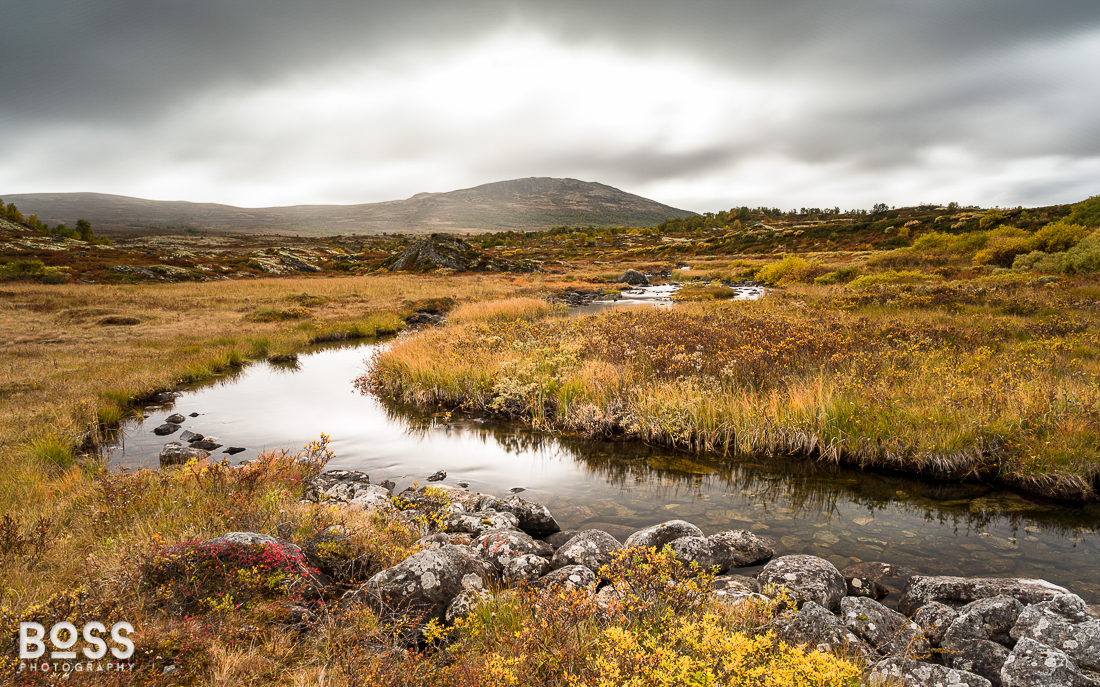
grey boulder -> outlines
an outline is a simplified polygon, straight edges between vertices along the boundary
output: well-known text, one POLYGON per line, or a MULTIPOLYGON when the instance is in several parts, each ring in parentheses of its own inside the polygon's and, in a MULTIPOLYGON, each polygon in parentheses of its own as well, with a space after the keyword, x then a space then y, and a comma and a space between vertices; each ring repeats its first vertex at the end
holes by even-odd
POLYGON ((505 563, 513 558, 529 554, 534 554, 545 559, 552 555, 552 547, 545 542, 536 540, 526 533, 512 529, 491 529, 483 532, 473 543, 472 547, 477 554, 489 562, 498 570, 503 570, 505 563))
POLYGON ((569 565, 550 572, 532 584, 533 587, 542 588, 562 587, 566 589, 577 589, 594 587, 598 582, 596 575, 590 568, 582 565, 569 565))
POLYGON ((945 643, 954 639, 982 639, 1008 645, 1012 643, 1012 639, 1009 635, 1024 607, 1017 599, 1009 596, 997 596, 972 602, 961 608, 957 617, 951 624, 944 635, 945 643))
POLYGON ((174 433, 180 429, 180 425, 173 423, 165 423, 153 429, 153 434, 159 436, 166 436, 174 433))
POLYGON ((434 618, 443 620, 450 605, 463 589, 466 576, 473 575, 480 579, 482 588, 497 577, 490 564, 479 557, 468 547, 447 545, 440 548, 416 553, 398 564, 375 574, 357 592, 377 609, 389 615, 415 614, 426 620, 434 618))
POLYGON ((840 600, 846 596, 846 583, 838 570, 829 562, 815 556, 799 554, 780 557, 769 562, 760 572, 757 579, 763 588, 772 585, 786 589, 799 608, 811 601, 822 606, 831 611, 839 610, 840 600))
POLYGON ((868 682, 873 687, 991 687, 989 680, 975 674, 943 666, 897 656, 890 656, 876 663, 867 673, 868 682))
POLYGON ((557 569, 575 565, 582 565, 597 573, 603 566, 608 564, 612 561, 614 554, 624 547, 611 535, 599 530, 587 530, 577 534, 554 553, 551 562, 552 568, 557 569))
POLYGON ((493 511, 483 511, 485 512, 462 513, 452 513, 446 516, 443 522, 443 531, 453 533, 463 532, 478 535, 491 530, 504 530, 515 529, 518 525, 518 518, 512 514, 493 511))
POLYGON ((159 455, 159 462, 162 467, 167 466, 184 464, 192 460, 201 460, 209 457, 210 453, 204 450, 190 447, 184 447, 180 442, 168 442, 162 449, 159 455))
POLYGON ((549 561, 545 558, 534 554, 525 554, 507 560, 503 565, 503 580, 506 585, 516 585, 522 583, 532 583, 549 573, 551 569, 549 561))
POLYGON ((928 656, 930 645, 917 624, 874 600, 866 597, 845 597, 840 602, 840 619, 847 628, 865 641, 883 655, 896 655, 916 658, 928 656))
POLYGON ((672 520, 640 530, 630 535, 623 544, 624 548, 644 547, 661 549, 665 545, 683 537, 703 537, 704 535, 701 529, 694 525, 683 520, 672 520))
POLYGON ((947 631, 959 614, 957 609, 938 602, 932 601, 924 604, 912 618, 922 630, 932 646, 937 647, 941 645, 947 631))
POLYGON ((781 615, 774 621, 772 626, 779 638, 796 645, 806 645, 815 651, 848 654, 856 653, 866 660, 872 660, 878 656, 869 646, 842 624, 839 618, 822 606, 812 601, 807 601, 796 615, 781 615))
POLYGON ((1093 619, 1088 615, 1084 601, 1078 595, 1068 594, 1059 596, 1049 601, 1029 606, 1023 610, 1010 634, 1015 639, 1029 638, 1063 651, 1081 667, 1100 672, 1100 620, 1093 619))
POLYGON ((1001 670, 1002 687, 1100 687, 1100 682, 1083 675, 1074 661, 1062 651, 1026 637, 1019 641, 1007 658, 1001 670))
POLYGON ((973 673, 988 679, 994 687, 1002 687, 1001 670, 1009 654, 1008 648, 996 642, 981 639, 955 638, 944 641, 942 654, 945 665, 952 668, 973 673))

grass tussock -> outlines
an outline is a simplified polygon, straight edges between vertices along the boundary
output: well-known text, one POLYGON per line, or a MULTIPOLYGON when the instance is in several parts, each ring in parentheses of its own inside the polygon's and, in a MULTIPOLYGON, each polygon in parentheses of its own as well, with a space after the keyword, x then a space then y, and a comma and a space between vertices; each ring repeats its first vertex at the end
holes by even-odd
POLYGON ((542 299, 530 298, 512 298, 502 300, 486 301, 464 304, 457 307, 448 315, 448 321, 458 324, 476 322, 501 323, 515 321, 531 322, 558 315, 564 315, 567 307, 560 304, 552 304, 542 299))
POLYGON ((370 384, 379 392, 410 403, 460 406, 524 418, 537 425, 596 435, 620 435, 697 450, 739 455, 792 454, 902 469, 944 477, 998 479, 1054 495, 1089 499, 1095 494, 1100 402, 1100 325, 1090 311, 1075 310, 1049 292, 1011 282, 1004 287, 964 284, 924 287, 893 278, 833 297, 803 296, 742 303, 686 304, 670 312, 625 311, 568 320, 458 323, 406 339, 380 353, 370 384))

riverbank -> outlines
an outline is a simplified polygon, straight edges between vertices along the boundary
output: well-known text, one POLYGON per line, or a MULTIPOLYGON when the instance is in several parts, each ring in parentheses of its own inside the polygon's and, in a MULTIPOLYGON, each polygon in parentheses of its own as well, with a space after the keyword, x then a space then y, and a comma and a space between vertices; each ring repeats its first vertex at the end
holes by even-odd
POLYGON ((537 317, 527 311, 510 320, 467 321, 400 340, 377 357, 373 374, 362 384, 400 402, 464 408, 522 418, 536 426, 593 436, 620 436, 695 450, 732 455, 795 455, 945 478, 992 481, 1044 496, 1077 501, 1097 499, 1100 392, 1100 323, 1094 302, 1077 290, 1010 276, 931 284, 880 283, 864 289, 797 287, 757 302, 683 304, 673 311, 623 311, 576 319, 537 317))

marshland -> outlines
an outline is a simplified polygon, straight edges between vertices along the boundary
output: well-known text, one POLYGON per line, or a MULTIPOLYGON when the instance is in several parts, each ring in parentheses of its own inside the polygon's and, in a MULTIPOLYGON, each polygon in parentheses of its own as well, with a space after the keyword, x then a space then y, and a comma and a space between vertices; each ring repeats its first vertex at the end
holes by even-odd
MULTIPOLYGON (((133 618, 139 668, 130 684, 487 684, 601 684, 642 655, 652 675, 691 675, 710 654, 781 684, 848 684, 859 679, 859 666, 832 655, 793 652, 761 630, 780 607, 719 608, 685 582, 682 595, 599 617, 583 595, 503 592, 454 629, 430 628, 413 650, 379 651, 377 646, 398 646, 401 633, 369 608, 322 598, 291 598, 278 563, 243 576, 213 569, 191 570, 193 585, 182 591, 157 576, 191 544, 237 530, 267 533, 300 543, 333 526, 348 528, 348 557, 365 561, 357 582, 409 556, 420 534, 395 517, 300 503, 304 488, 326 466, 356 468, 355 446, 318 416, 313 435, 249 454, 246 468, 202 461, 174 469, 120 469, 117 438, 176 409, 148 404, 165 390, 230 388, 270 360, 310 367, 311 345, 383 340, 382 345, 358 350, 327 393, 368 399, 412 437, 487 427, 486 447, 516 441, 555 446, 588 487, 552 508, 590 507, 604 524, 655 525, 656 512, 626 517, 603 501, 661 499, 719 527, 783 527, 791 548, 861 561, 874 550, 827 552, 836 543, 814 534, 848 529, 861 510, 908 523, 874 534, 886 559, 921 522, 942 522, 1003 543, 980 551, 990 573, 1006 574, 999 562, 1035 559, 1014 573, 1085 569, 1074 555, 1095 550, 1100 429, 1099 198, 1075 205, 1015 211, 918 207, 871 216, 768 216, 760 210, 695 217, 646 228, 571 228, 468 236, 470 250, 537 271, 468 272, 430 264, 395 274, 383 264, 417 238, 379 237, 322 263, 316 276, 274 275, 228 254, 225 280, 198 281, 211 271, 182 265, 171 281, 111 269, 129 250, 84 266, 75 251, 5 253, 0 301, 1 574, 4 631, 12 638, 20 620, 50 617, 92 618, 108 613, 133 618), (623 307, 571 318, 561 296, 579 290, 622 291, 615 281, 629 267, 684 284, 669 308, 623 307), (769 287, 760 300, 734 300, 728 284, 748 281, 769 287), (755 502, 796 514, 784 527, 752 512, 755 502), (678 663, 655 648, 684 636, 705 638, 680 647, 678 663), (438 326, 407 326, 416 314, 440 315, 438 326), (305 605, 314 616, 304 631, 291 609, 305 605), (1041 533, 1052 533, 1045 549, 1027 550, 1041 533), (635 489, 628 482, 663 484, 671 491, 635 489), (772 500, 752 496, 781 484, 772 500)), ((422 481, 437 468, 463 474, 442 449, 434 465, 373 463, 371 477, 422 481)), ((610 570, 628 586, 682 573, 665 560, 610 570)), ((503 466, 483 484, 499 493, 514 485, 555 499, 554 481, 511 483, 503 466)), ((1066 584, 1094 604, 1100 597, 1076 572, 1066 584)), ((33 237, 32 229, 14 223, 8 237, 33 237)), ((276 402, 290 407, 308 397, 290 392, 276 402)))

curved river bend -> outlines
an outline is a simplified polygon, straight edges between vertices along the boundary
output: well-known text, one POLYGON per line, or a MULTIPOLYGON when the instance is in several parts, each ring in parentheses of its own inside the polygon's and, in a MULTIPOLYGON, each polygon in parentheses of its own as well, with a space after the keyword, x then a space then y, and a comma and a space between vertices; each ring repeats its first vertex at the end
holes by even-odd
POLYGON ((249 459, 264 449, 298 448, 326 433, 337 456, 327 467, 363 470, 374 480, 392 479, 400 489, 441 469, 448 472, 446 483, 467 482, 471 490, 500 494, 522 487, 524 497, 547 504, 564 528, 603 529, 621 538, 638 528, 677 518, 695 523, 708 534, 726 529, 746 529, 778 539, 784 553, 809 553, 826 558, 842 569, 858 561, 879 560, 909 566, 925 574, 1040 577, 1072 589, 1091 603, 1100 602, 1100 580, 1095 570, 1100 557, 1100 507, 1040 501, 986 486, 939 482, 835 466, 761 460, 734 463, 630 442, 594 442, 534 431, 519 424, 397 407, 356 391, 352 381, 366 370, 377 344, 324 349, 302 355, 297 366, 253 364, 234 375, 188 390, 170 406, 147 408, 148 420, 127 422, 109 456, 114 468, 157 467, 160 448, 174 437, 155 437, 151 431, 174 411, 189 417, 182 428, 218 438, 221 444, 248 448, 229 460, 249 459))

